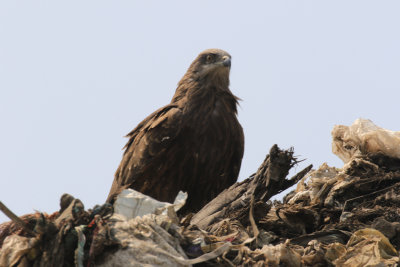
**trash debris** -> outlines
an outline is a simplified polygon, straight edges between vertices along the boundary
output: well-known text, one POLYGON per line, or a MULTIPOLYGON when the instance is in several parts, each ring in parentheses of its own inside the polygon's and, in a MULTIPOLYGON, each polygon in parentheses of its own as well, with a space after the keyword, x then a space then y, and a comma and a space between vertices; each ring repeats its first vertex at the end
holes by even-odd
POLYGON ((161 202, 157 200, 132 189, 124 189, 118 196, 114 204, 114 213, 122 215, 127 219, 131 219, 136 217, 154 213, 159 214, 162 212, 167 213, 168 208, 172 208, 177 211, 184 205, 187 198, 187 193, 180 191, 177 196, 173 204, 166 202, 161 202))
POLYGON ((367 228, 356 231, 353 235, 344 249, 344 251, 340 252, 339 257, 332 262, 339 266, 396 266, 399 262, 398 252, 396 250, 390 243, 388 239, 380 232, 374 229, 367 228))
POLYGON ((179 218, 175 212, 184 205, 187 195, 180 193, 174 204, 160 202, 133 190, 122 191, 113 206, 105 204, 86 211, 82 202, 67 194, 61 197, 60 210, 50 215, 37 213, 22 216, 17 219, 10 215, 12 221, 0 224, 0 266, 190 266, 198 264, 202 266, 398 266, 400 262, 400 158, 394 153, 400 146, 396 145, 397 132, 392 132, 372 125, 370 121, 359 119, 353 126, 335 126, 334 132, 340 136, 333 141, 344 151, 340 156, 346 163, 342 169, 331 167, 325 163, 313 171, 310 165, 291 178, 287 178, 290 169, 298 162, 292 149, 284 150, 274 145, 256 173, 247 179, 228 188, 196 213, 179 218), (297 183, 296 189, 285 196, 282 201, 270 201, 271 197, 297 183))
POLYGON ((381 153, 393 158, 400 158, 400 131, 397 132, 388 130, 377 126, 370 120, 359 118, 351 126, 337 125, 333 128, 332 133, 333 142, 332 143, 332 150, 344 163, 348 163, 352 158, 362 155, 366 155, 369 153, 381 153))
POLYGON ((4 241, 0 255, 0 266, 14 266, 22 262, 26 262, 30 260, 35 259, 39 252, 38 243, 38 239, 34 238, 28 238, 23 236, 15 235, 9 235, 4 241))

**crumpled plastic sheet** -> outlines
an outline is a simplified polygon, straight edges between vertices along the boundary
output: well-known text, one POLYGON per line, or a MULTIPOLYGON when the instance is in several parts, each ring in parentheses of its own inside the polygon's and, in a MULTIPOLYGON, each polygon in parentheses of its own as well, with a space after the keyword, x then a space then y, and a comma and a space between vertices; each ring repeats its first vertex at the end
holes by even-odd
POLYGON ((327 252, 327 256, 330 256, 336 266, 351 267, 380 266, 398 266, 399 256, 396 250, 385 236, 377 230, 370 228, 367 228, 356 231, 351 237, 346 246, 338 243, 331 244, 328 248, 327 252))
POLYGON ((22 258, 26 256, 35 258, 37 252, 35 248, 38 240, 35 238, 30 238, 17 235, 10 235, 5 239, 2 247, 0 250, 0 266, 13 266, 23 260, 22 258))
POLYGON ((75 251, 75 256, 74 254, 75 262, 75 266, 78 267, 84 267, 83 260, 84 262, 84 247, 86 240, 86 238, 83 232, 85 226, 76 226, 75 229, 77 233, 78 237, 78 245, 75 251))
POLYGON ((161 223, 169 220, 167 216, 161 215, 150 214, 128 220, 113 214, 112 218, 115 222, 112 228, 114 238, 122 244, 122 248, 111 254, 106 255, 103 261, 96 265, 101 267, 116 266, 190 266, 193 264, 202 262, 217 257, 229 249, 232 245, 229 241, 223 244, 214 250, 199 257, 194 259, 188 259, 184 251, 180 245, 179 239, 170 234, 167 230, 162 227, 161 223))
POLYGON ((335 125, 332 131, 332 151, 346 164, 356 157, 361 155, 365 155, 369 153, 382 153, 385 155, 395 158, 400 158, 400 131, 392 131, 376 126, 371 120, 358 118, 351 126, 335 125))
POLYGON ((104 262, 98 266, 164 266, 185 266, 177 261, 177 259, 185 260, 186 258, 185 254, 178 241, 156 222, 155 216, 149 215, 128 220, 121 219, 119 222, 115 214, 112 219, 116 221, 112 227, 113 235, 123 247, 117 251, 107 256, 104 262))
MULTIPOLYGON (((229 242, 221 243, 212 250, 194 259, 188 259, 185 252, 180 245, 180 240, 168 232, 169 229, 178 228, 176 212, 184 205, 187 198, 187 193, 179 192, 173 204, 165 202, 161 202, 132 189, 128 189, 121 192, 118 196, 114 206, 114 214, 109 221, 113 222, 111 228, 114 237, 118 243, 122 245, 122 248, 111 254, 107 255, 102 263, 96 266, 188 266, 215 258, 228 250, 233 245, 229 242)), ((178 234, 176 230, 174 234, 178 234)))
POLYGON ((129 219, 135 218, 137 216, 142 216, 148 214, 161 214, 159 213, 167 214, 168 208, 171 207, 175 210, 173 211, 177 211, 185 204, 187 197, 187 193, 180 191, 177 196, 173 204, 166 202, 162 202, 150 197, 135 190, 131 189, 124 189, 118 196, 114 204, 114 213, 122 215, 126 218, 129 219))

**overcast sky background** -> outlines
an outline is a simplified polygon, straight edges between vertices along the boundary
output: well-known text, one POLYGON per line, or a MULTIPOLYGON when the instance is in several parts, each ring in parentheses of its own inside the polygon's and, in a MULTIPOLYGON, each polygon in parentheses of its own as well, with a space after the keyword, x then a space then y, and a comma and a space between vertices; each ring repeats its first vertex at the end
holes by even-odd
MULTIPOLYGON (((88 209, 105 201, 127 140, 124 136, 151 112, 169 102, 181 77, 197 54, 208 48, 221 48, 232 54, 231 91, 242 99, 239 110, 239 119, 245 131, 245 150, 240 179, 244 179, 257 170, 272 145, 276 143, 282 148, 294 147, 296 156, 306 160, 297 167, 297 172, 310 163, 317 167, 325 161, 331 166, 342 167, 342 163, 331 151, 331 130, 335 124, 349 125, 359 117, 371 119, 376 125, 393 130, 400 130, 400 1, 247 1, 169 1, 0 1, 0 200, 19 216, 37 210, 50 213, 59 209, 59 197, 66 192, 81 199, 88 209)), ((0 222, 9 220, 0 213, 0 222)))

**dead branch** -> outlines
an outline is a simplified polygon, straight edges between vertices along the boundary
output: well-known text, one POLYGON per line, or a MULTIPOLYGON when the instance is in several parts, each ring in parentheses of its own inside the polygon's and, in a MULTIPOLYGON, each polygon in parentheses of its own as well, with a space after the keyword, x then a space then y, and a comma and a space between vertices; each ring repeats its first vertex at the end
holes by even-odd
POLYGON ((290 169, 298 162, 293 155, 293 149, 282 150, 276 145, 274 145, 259 168, 257 172, 245 180, 232 186, 221 193, 191 218, 191 225, 196 225, 202 229, 206 229, 213 224, 228 218, 237 219, 244 225, 249 225, 248 217, 252 196, 254 196, 254 219, 257 221, 269 211, 270 207, 266 202, 273 196, 285 190, 295 184, 311 170, 312 164, 290 179, 286 179, 290 169))

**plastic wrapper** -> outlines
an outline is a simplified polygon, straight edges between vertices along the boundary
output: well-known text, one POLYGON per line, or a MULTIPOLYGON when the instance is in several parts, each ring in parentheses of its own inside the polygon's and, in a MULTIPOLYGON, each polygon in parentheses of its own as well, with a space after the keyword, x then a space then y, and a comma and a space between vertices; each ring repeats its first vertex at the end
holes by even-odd
POLYGON ((175 212, 177 211, 184 205, 187 198, 187 193, 180 191, 177 196, 173 204, 166 202, 162 202, 150 197, 135 190, 131 189, 124 189, 118 196, 114 204, 114 213, 124 216, 127 219, 135 218, 137 216, 142 216, 148 214, 158 214, 162 213, 167 214, 168 208, 173 208, 175 212))
POLYGON ((332 131, 332 151, 345 163, 347 163, 357 156, 366 155, 369 153, 381 153, 390 157, 396 158, 400 158, 400 131, 392 131, 376 126, 371 120, 359 118, 351 126, 335 125, 332 131))
POLYGON ((340 257, 333 261, 334 264, 338 266, 349 267, 378 266, 398 266, 399 259, 397 251, 383 234, 375 229, 366 228, 357 231, 353 234, 344 250, 342 249, 340 257))

